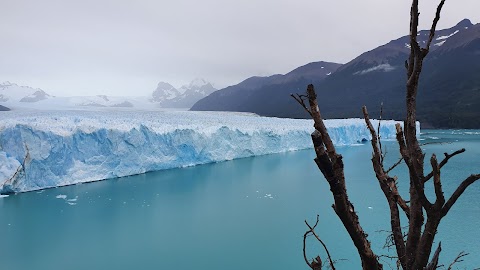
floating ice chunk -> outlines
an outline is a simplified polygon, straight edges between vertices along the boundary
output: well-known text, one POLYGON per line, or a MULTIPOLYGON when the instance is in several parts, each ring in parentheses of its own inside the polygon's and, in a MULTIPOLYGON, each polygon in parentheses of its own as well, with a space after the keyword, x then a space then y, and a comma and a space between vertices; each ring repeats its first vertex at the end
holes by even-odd
POLYGON ((78 200, 78 196, 77 196, 73 199, 69 199, 66 201, 71 202, 76 202, 78 200))
POLYGON ((56 198, 60 199, 64 199, 64 201, 67 197, 67 195, 57 195, 56 198))

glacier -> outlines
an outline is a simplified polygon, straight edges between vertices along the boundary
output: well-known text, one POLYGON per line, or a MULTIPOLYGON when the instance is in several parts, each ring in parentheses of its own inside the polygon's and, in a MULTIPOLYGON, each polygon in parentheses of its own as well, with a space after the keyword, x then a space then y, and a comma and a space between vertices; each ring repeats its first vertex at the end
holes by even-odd
MULTIPOLYGON (((2 112, 0 123, 0 194, 8 194, 127 176, 161 170, 229 160, 240 158, 312 148, 310 135, 313 130, 313 121, 302 119, 287 119, 263 117, 248 113, 169 111, 113 111, 100 109, 96 111, 18 111, 2 112)), ((335 145, 352 145, 370 139, 370 135, 366 127, 363 119, 324 120, 335 145)), ((383 120, 380 131, 382 139, 395 139, 395 120, 383 120)), ((375 126, 379 123, 373 120, 375 126)))

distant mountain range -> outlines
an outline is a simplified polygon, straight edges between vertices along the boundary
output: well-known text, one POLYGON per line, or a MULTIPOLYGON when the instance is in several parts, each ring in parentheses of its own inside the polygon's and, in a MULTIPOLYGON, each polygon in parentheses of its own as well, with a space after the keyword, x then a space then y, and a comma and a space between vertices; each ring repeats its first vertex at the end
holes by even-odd
POLYGON ((159 83, 156 90, 154 90, 150 96, 126 97, 101 95, 91 96, 58 97, 47 94, 44 90, 27 86, 20 86, 14 83, 8 82, 0 83, 0 111, 5 111, 11 109, 59 109, 100 108, 104 107, 119 108, 134 108, 145 109, 168 108, 180 108, 187 109, 200 99, 217 90, 208 82, 202 79, 195 79, 190 84, 183 86, 177 90, 169 84, 164 82, 159 83))
MULTIPOLYGON (((234 111, 251 112, 267 116, 301 118, 309 117, 297 103, 290 97, 290 93, 304 93, 307 85, 312 83, 316 86, 323 117, 328 118, 340 118, 361 117, 361 106, 366 104, 372 117, 379 117, 381 104, 383 103, 383 118, 403 119, 405 114, 405 83, 406 74, 405 63, 410 52, 409 36, 404 36, 362 54, 344 65, 322 61, 310 63, 295 69, 286 74, 279 74, 266 77, 251 77, 239 83, 217 91, 210 83, 202 79, 195 79, 190 83, 177 89, 167 82, 160 82, 151 95, 142 97, 114 97, 101 95, 84 97, 53 97, 41 89, 22 86, 7 82, 0 84, 0 110, 23 108, 53 109, 62 108, 117 107, 146 109, 157 108, 191 108, 191 110, 234 111)), ((453 27, 437 31, 428 56, 425 61, 420 82, 417 115, 423 127, 448 128, 480 128, 480 24, 474 25, 466 18, 453 27)), ((420 45, 425 45, 430 31, 419 31, 418 38, 420 45)))
MULTIPOLYGON (((275 75, 268 77, 252 77, 236 85, 224 88, 199 101, 190 110, 216 110, 253 112, 261 115, 282 117, 305 118, 309 117, 297 103, 290 97, 290 93, 304 93, 307 85, 312 82, 316 87, 323 116, 329 118, 361 117, 361 106, 366 104, 372 117, 378 117, 381 102, 384 104, 383 118, 403 119, 405 114, 405 80, 406 76, 405 61, 410 53, 409 36, 404 36, 365 53, 343 65, 334 63, 318 62, 307 64, 285 75, 275 75)), ((418 99, 418 118, 424 127, 449 128, 459 127, 466 128, 480 128, 480 24, 473 25, 469 20, 465 19, 452 28, 437 31, 431 47, 431 51, 425 62, 420 83, 418 99)), ((419 44, 424 46, 430 31, 420 31, 418 37, 419 44)))
POLYGON ((152 94, 151 101, 157 103, 164 108, 189 108, 195 103, 199 100, 209 95, 218 90, 212 86, 212 84, 202 79, 195 79, 187 85, 185 85, 177 89, 168 83, 164 82, 159 83, 156 90, 152 94))
POLYGON ((37 88, 36 89, 26 86, 20 86, 16 84, 8 82, 3 82, 5 83, 0 83, 0 102, 15 102, 28 103, 32 103, 47 99, 51 97, 51 96, 41 89, 37 88))

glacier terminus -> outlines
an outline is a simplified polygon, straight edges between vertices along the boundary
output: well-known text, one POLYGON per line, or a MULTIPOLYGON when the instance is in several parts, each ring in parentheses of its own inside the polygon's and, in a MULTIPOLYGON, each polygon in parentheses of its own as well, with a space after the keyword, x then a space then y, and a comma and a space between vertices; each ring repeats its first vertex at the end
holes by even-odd
MULTIPOLYGON (((5 194, 28 191, 127 176, 160 170, 204 164, 260 155, 271 154, 311 148, 311 140, 310 135, 313 130, 313 120, 262 117, 247 113, 171 111, 116 111, 100 109, 96 111, 71 110, 67 111, 18 111, 4 112, 0 125, 0 193, 5 194)), ((325 120, 335 145, 354 145, 370 139, 370 135, 366 127, 363 119, 325 120)), ((395 120, 382 120, 380 134, 383 139, 395 139, 395 120)), ((373 124, 377 126, 378 122, 374 120, 373 124)))

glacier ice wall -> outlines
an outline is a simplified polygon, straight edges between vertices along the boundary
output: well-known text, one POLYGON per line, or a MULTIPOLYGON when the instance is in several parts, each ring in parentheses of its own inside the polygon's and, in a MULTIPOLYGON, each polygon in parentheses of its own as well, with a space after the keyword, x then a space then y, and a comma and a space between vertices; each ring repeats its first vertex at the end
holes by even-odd
MULTIPOLYGON (((100 111, 68 111, 4 112, 0 121, 0 193, 21 192, 138 174, 153 171, 215 162, 260 155, 311 148, 310 134, 313 130, 312 120, 284 119, 261 117, 252 114, 209 112, 114 111, 100 111)), ((362 119, 345 119, 343 120, 325 120, 334 143, 338 145, 350 145, 371 138, 362 119)), ((381 136, 385 139, 393 139, 395 135, 395 121, 382 121, 381 136)))

